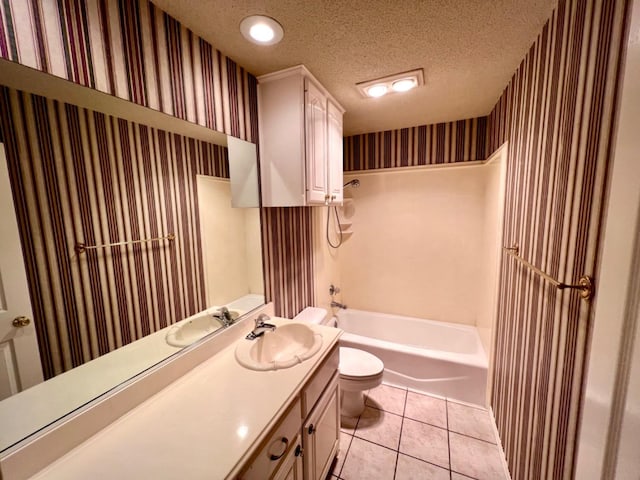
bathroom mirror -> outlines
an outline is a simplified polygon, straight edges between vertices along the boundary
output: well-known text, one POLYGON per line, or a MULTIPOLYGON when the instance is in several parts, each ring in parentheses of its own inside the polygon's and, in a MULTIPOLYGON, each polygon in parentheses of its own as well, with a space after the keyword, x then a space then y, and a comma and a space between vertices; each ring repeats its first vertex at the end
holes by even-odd
MULTIPOLYGON (((184 348, 166 342, 168 331, 193 316, 208 316, 224 305, 241 315, 264 303, 264 295, 259 208, 259 200, 255 145, 4 60, 0 64, 0 175, 14 194, 6 197, 16 203, 18 243, 25 259, 32 314, 29 325, 0 330, 0 391, 4 391, 0 403, 0 453, 26 437, 184 348), (36 338, 30 363, 41 363, 44 375, 31 377, 21 385, 20 378, 9 373, 24 356, 14 348, 18 341, 36 338)), ((0 314, 7 309, 0 287, 0 314)), ((5 223, 0 240, 10 235, 5 223)), ((214 322, 203 333, 216 331, 214 322)))

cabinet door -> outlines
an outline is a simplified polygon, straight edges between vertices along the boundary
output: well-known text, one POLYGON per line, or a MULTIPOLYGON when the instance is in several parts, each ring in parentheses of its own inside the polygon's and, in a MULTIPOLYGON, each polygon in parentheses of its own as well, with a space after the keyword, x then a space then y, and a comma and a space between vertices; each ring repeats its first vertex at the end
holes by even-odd
POLYGON ((298 434, 295 440, 294 448, 291 449, 274 475, 272 480, 303 480, 303 467, 302 452, 303 454, 301 438, 298 434))
POLYGON ((306 480, 320 480, 325 478, 334 458, 337 453, 339 444, 340 418, 338 381, 337 372, 330 382, 303 426, 304 467, 306 480))
POLYGON ((324 204, 328 200, 326 163, 327 153, 327 125, 326 96, 307 78, 305 84, 305 135, 306 157, 306 191, 308 204, 324 204))
POLYGON ((343 115, 339 108, 329 100, 327 108, 328 126, 328 155, 327 162, 328 192, 330 196, 330 204, 341 204, 343 197, 343 115))

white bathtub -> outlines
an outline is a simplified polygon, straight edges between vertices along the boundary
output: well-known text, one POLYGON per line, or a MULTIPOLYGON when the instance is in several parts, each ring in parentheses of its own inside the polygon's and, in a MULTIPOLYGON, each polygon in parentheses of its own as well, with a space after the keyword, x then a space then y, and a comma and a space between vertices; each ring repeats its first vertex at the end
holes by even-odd
POLYGON ((484 406, 487 370, 487 360, 476 327, 387 314, 348 309, 340 311, 337 315, 338 326, 345 331, 340 341, 341 346, 354 347, 370 352, 379 357, 385 364, 384 381, 387 383, 484 406))

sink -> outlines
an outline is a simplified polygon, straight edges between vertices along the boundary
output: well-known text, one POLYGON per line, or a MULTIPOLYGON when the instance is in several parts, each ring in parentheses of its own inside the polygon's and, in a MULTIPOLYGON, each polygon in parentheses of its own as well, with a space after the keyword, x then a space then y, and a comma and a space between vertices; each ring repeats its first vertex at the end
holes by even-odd
POLYGON ((322 335, 312 330, 308 325, 301 323, 288 323, 277 327, 275 331, 268 331, 254 340, 243 339, 239 341, 235 351, 236 360, 246 368, 259 371, 285 369, 301 363, 318 352, 322 345, 322 335))
MULTIPOLYGON (((194 318, 188 319, 178 323, 169 329, 165 338, 167 343, 172 346, 179 347, 183 347, 188 346, 207 335, 217 330, 223 326, 222 322, 217 318, 210 314, 205 314, 194 318)), ((238 318, 239 312, 231 310, 230 312, 232 319, 238 318)))

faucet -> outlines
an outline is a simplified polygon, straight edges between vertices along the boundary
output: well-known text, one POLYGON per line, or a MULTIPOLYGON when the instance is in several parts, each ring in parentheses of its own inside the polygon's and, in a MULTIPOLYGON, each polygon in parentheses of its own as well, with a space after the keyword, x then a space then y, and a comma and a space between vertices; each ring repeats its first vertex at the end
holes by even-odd
POLYGON ((275 325, 265 322, 265 320, 270 320, 269 316, 263 313, 258 316, 255 320, 255 327, 253 331, 248 334, 245 338, 249 340, 253 340, 263 335, 267 331, 273 331, 277 328, 275 325))
POLYGON ((211 315, 216 318, 220 320, 223 325, 223 327, 227 327, 234 323, 234 320, 230 312, 226 306, 223 306, 211 315))
POLYGON ((343 309, 347 309, 347 305, 337 302, 332 300, 331 305, 331 307, 335 307, 343 309))

